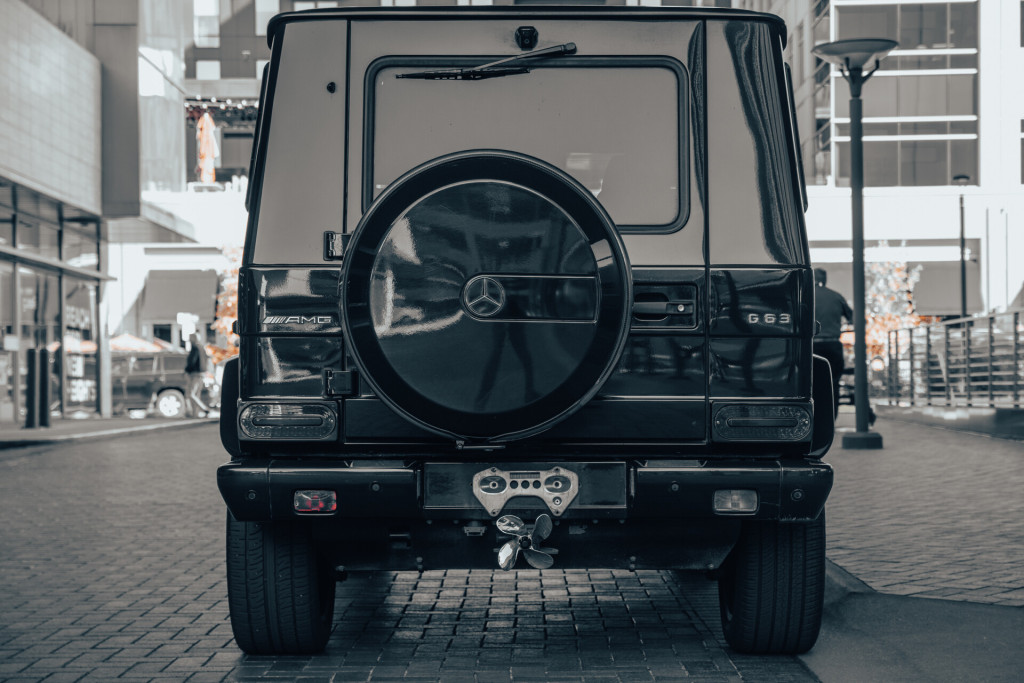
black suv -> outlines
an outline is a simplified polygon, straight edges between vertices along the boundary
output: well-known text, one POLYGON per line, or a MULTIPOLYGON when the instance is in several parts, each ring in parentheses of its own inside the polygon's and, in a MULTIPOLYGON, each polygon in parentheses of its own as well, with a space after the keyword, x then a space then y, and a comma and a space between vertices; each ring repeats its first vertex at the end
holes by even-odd
POLYGON ((821 459, 833 440, 831 386, 826 363, 812 356, 813 284, 803 218, 805 202, 781 19, 770 15, 732 10, 530 6, 473 8, 345 9, 282 14, 268 24, 273 58, 264 74, 248 201, 249 221, 239 284, 240 357, 225 367, 221 435, 232 460, 217 471, 226 506, 230 617, 238 646, 253 654, 321 651, 331 634, 335 580, 345 571, 386 569, 599 567, 701 569, 718 578, 725 637, 740 652, 793 653, 809 650, 819 631, 824 589, 825 504, 833 472, 821 459))
MULTIPOLYGON (((147 353, 143 352, 114 352, 111 357, 113 397, 113 405, 115 412, 147 411, 168 418, 185 418, 188 412, 189 377, 185 372, 187 357, 184 353, 170 352, 147 353)), ((204 390, 200 397, 207 406, 216 405, 218 389, 213 379, 213 373, 207 372, 204 378, 204 390)))

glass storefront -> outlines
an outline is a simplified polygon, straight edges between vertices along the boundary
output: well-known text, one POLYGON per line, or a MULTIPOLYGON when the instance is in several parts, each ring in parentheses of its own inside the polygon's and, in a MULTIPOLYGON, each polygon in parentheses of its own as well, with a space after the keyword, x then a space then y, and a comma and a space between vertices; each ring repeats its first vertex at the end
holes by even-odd
POLYGON ((0 260, 0 333, 2 333, 2 345, 0 345, 0 426, 15 422, 16 414, 15 393, 15 378, 17 339, 15 332, 15 323, 13 293, 13 264, 0 260))
POLYGON ((29 349, 41 350, 46 349, 49 353, 47 367, 43 375, 49 384, 50 402, 48 408, 51 415, 61 415, 61 397, 60 284, 59 275, 27 266, 18 266, 18 294, 20 317, 20 329, 19 350, 25 352, 19 354, 20 398, 19 420, 25 420, 28 405, 29 349))
POLYGON ((99 413, 99 365, 97 361, 100 339, 98 315, 99 281, 99 231, 96 217, 85 216, 29 190, 6 184, 0 190, 0 246, 7 248, 0 257, 0 430, 25 426, 31 395, 49 397, 42 411, 52 418, 89 417, 99 413), (38 372, 42 386, 36 391, 29 387, 31 358, 46 358, 38 372), (88 277, 88 271, 96 272, 96 279, 88 277))

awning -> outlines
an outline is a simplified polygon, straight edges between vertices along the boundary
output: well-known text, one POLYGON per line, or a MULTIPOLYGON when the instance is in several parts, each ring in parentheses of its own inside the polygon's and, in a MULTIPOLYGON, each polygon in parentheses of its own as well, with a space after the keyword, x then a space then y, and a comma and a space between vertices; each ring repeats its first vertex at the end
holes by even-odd
POLYGON ((176 270, 174 271, 151 271, 148 276, 142 298, 142 319, 144 323, 176 323, 178 313, 182 312, 197 315, 201 323, 213 323, 219 286, 219 278, 215 270, 176 270))
MULTIPOLYGON (((920 278, 914 289, 915 312, 919 315, 932 316, 959 316, 961 312, 961 283, 959 262, 925 263, 920 278)), ((968 315, 985 311, 980 292, 980 265, 975 261, 966 261, 966 281, 967 289, 966 306, 968 315)))

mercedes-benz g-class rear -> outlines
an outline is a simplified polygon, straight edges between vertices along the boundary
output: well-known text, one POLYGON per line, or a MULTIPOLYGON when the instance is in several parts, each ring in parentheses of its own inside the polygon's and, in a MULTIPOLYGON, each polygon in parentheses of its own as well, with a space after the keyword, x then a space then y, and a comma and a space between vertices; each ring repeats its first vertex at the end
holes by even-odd
POLYGON ((670 568, 708 571, 718 577, 724 632, 733 648, 749 652, 803 652, 813 645, 819 629, 824 587, 824 507, 833 471, 820 460, 833 439, 828 367, 812 357, 813 289, 803 218, 802 181, 784 49, 785 27, 777 17, 737 10, 533 7, 345 9, 279 15, 268 26, 273 58, 265 72, 248 201, 249 221, 239 288, 240 358, 225 368, 221 435, 231 459, 217 474, 227 507, 228 589, 234 638, 247 653, 318 652, 330 637, 337 570, 554 567, 670 568))

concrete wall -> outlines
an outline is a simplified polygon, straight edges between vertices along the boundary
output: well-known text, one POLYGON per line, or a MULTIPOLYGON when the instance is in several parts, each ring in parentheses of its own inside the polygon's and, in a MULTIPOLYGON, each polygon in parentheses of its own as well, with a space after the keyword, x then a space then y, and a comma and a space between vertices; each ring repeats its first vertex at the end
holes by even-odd
POLYGON ((95 57, 21 0, 0 0, 0 101, 0 174, 61 201, 93 213, 101 213, 101 66, 95 57))

